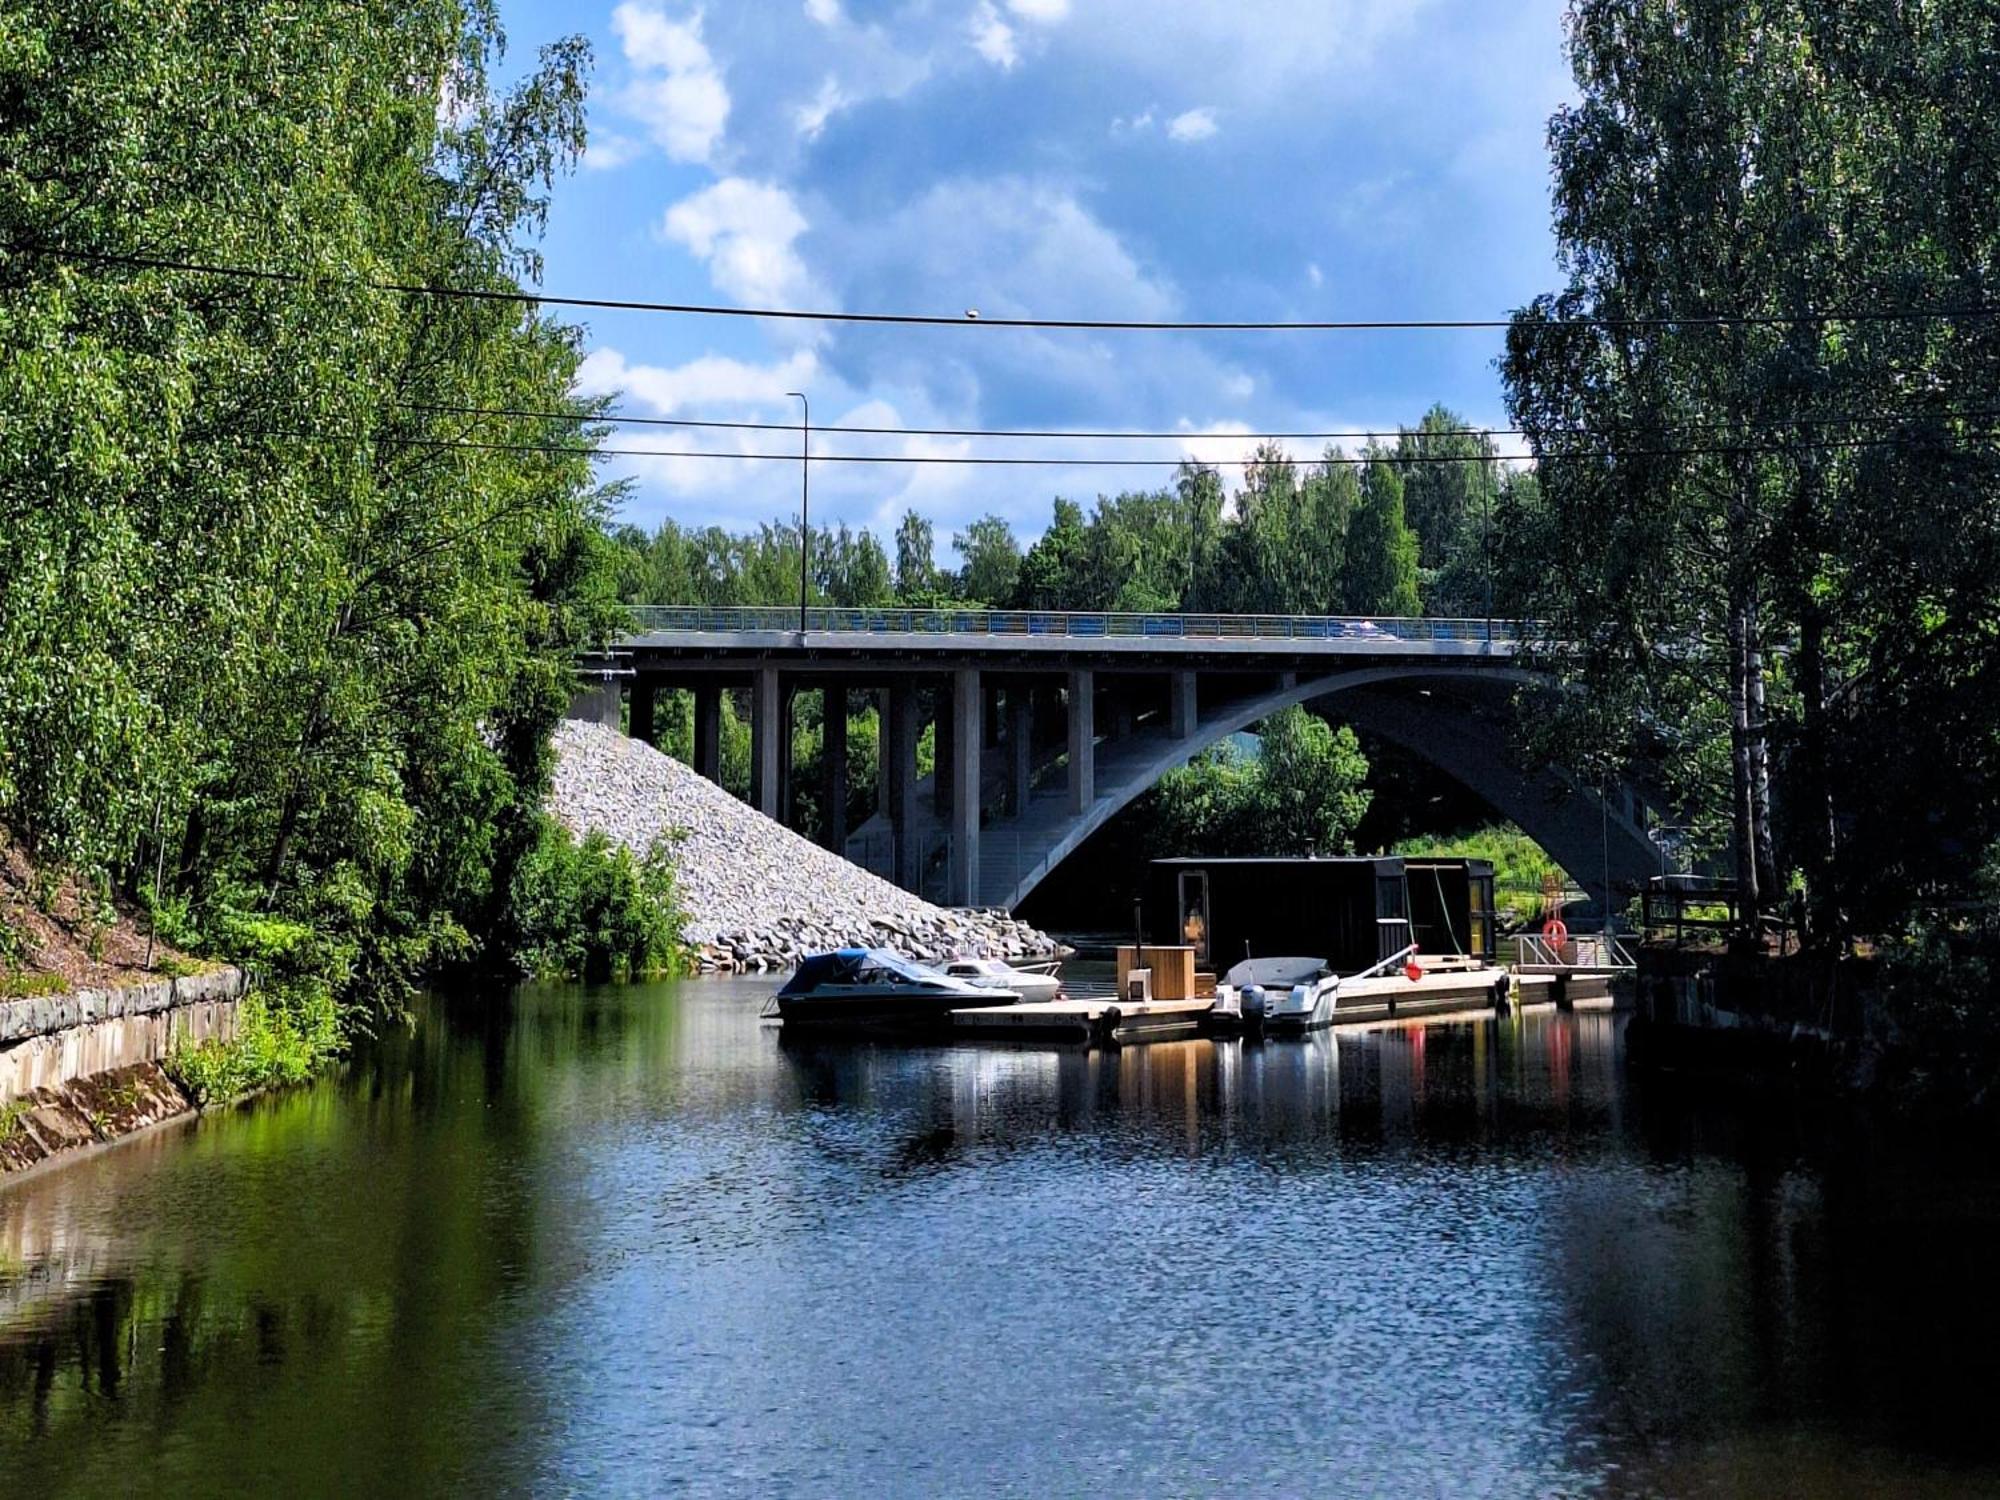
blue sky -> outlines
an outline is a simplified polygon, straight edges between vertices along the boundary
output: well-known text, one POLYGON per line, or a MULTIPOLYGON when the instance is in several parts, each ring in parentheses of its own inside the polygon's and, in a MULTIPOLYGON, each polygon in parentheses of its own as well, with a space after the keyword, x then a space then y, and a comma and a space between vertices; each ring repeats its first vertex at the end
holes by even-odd
MULTIPOLYGON (((582 170, 557 185, 545 249, 549 292, 655 300, 928 313, 1193 320, 1499 316, 1555 283, 1544 134, 1549 114, 1571 94, 1557 0, 766 0, 699 6, 668 0, 575 4, 502 0, 515 67, 554 36, 583 29, 596 46, 590 149, 582 170)), ((818 424, 1176 430, 1188 438, 1157 444, 826 437, 819 451, 1240 458, 1233 431, 1391 429, 1440 399, 1479 424, 1505 425, 1495 333, 1154 334, 850 327, 596 312, 588 317, 587 389, 618 391, 634 414, 796 421, 788 389, 808 392, 818 424)), ((932 518, 941 544, 971 517, 997 511, 1026 539, 1045 526, 1052 500, 1161 483, 1168 469, 990 469, 815 465, 813 518, 890 528, 908 506, 932 518)), ((741 526, 796 510, 796 467, 738 461, 642 459, 605 467, 636 479, 627 519, 741 526)), ((626 446, 790 450, 784 436, 629 429, 626 446)))

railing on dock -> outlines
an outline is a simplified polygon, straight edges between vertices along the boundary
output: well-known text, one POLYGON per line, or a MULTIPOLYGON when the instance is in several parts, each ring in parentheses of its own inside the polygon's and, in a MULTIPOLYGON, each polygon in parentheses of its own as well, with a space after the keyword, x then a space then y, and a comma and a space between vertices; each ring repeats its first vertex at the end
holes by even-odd
POLYGON ((1557 972, 1628 973, 1636 970, 1636 960, 1618 937, 1610 933, 1581 933, 1558 940, 1539 934, 1521 933, 1514 935, 1516 972, 1557 972))

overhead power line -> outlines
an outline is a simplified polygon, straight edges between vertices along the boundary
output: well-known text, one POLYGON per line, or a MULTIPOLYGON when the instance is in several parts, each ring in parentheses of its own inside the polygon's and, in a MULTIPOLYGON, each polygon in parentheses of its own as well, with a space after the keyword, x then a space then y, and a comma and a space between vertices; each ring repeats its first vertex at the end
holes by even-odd
MULTIPOLYGON (((1414 438, 1494 438, 1530 436, 1526 428, 1462 427, 1438 429, 1402 428, 1391 430, 1217 432, 993 428, 954 428, 825 424, 811 427, 813 434, 914 437, 1098 440, 1150 440, 1255 442, 1289 440, 1363 441, 1414 438)), ((512 420, 542 420, 632 426, 799 433, 799 422, 787 422, 632 416, 615 412, 589 414, 548 409, 486 407, 441 403, 401 402, 409 410, 512 420)), ((2000 418, 2000 408, 1947 409, 1671 423, 1673 429, 1691 431, 1881 424, 1934 419, 2000 418)), ((1599 437, 1586 429, 1552 429, 1546 436, 1599 437)), ((1426 455, 1414 461, 1436 461, 1426 455)))
MULTIPOLYGON (((789 463, 884 465, 948 465, 978 467, 1116 468, 1177 468, 1186 463, 1218 467, 1185 457, 1170 459, 1077 458, 971 455, 852 454, 846 453, 746 452, 706 449, 657 449, 578 444, 505 442, 458 438, 383 435, 368 440, 406 447, 581 456, 592 458, 635 457, 789 463)), ((1535 456, 1540 463, 1585 459, 1621 459, 1738 456, 1788 453, 1804 449, 1836 449, 1896 446, 1929 440, 1905 435, 1865 438, 1825 438, 1790 444, 1734 444, 1694 447, 1646 448, 1592 448, 1547 452, 1535 456)), ((251 429, 238 433, 219 433, 215 437, 258 437, 327 442, 355 442, 357 438, 336 433, 251 429)), ((1344 455, 1310 460, 1309 465, 1362 466, 1389 459, 1344 455)), ((1484 455, 1460 454, 1425 458, 1430 463, 1491 463, 1484 455)))
MULTIPOLYGON (((348 285, 371 290, 474 301, 697 316, 873 325, 1099 331, 1220 332, 1371 332, 1500 331, 1517 326, 1513 318, 1423 319, 1203 320, 989 317, 970 310, 957 316, 735 306, 578 296, 510 289, 462 287, 345 277, 348 285)), ((1809 310, 1796 313, 1699 312, 1627 317, 1597 316, 1528 321, 1519 326, 1555 329, 1585 327, 1625 329, 1779 326, 1826 322, 1867 323, 1985 319, 2000 314, 2000 305, 1958 308, 1866 308, 1809 310)), ((307 277, 304 273, 158 256, 144 256, 46 246, 13 245, 7 250, 59 259, 266 282, 338 282, 344 278, 307 277)))

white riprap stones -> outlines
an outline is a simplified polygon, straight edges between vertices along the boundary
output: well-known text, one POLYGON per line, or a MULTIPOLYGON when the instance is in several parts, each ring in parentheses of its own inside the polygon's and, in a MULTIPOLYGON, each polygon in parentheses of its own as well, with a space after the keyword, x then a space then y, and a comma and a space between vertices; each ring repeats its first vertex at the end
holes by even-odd
POLYGON ((597 830, 641 855, 658 839, 668 838, 688 934, 704 969, 772 970, 790 967, 804 953, 847 945, 885 946, 926 961, 974 954, 1009 959, 1054 957, 1063 951, 1053 939, 1002 913, 941 908, 930 904, 792 832, 656 749, 600 725, 567 721, 555 732, 557 762, 550 804, 553 814, 577 835, 597 830))

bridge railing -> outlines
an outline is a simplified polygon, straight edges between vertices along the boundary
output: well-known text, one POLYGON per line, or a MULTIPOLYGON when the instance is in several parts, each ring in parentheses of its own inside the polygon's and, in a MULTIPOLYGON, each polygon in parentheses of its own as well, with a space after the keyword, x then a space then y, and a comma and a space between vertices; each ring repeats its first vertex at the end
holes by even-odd
MULTIPOLYGON (((926 634, 993 637, 1143 638, 1218 640, 1361 640, 1518 642, 1522 631, 1512 622, 1494 619, 1319 616, 992 610, 985 609, 816 607, 806 610, 807 632, 866 634, 926 634)), ((785 607, 630 606, 634 630, 643 633, 714 633, 795 632, 799 627, 799 611, 785 607)))

